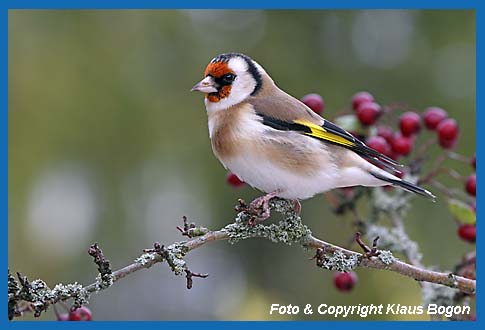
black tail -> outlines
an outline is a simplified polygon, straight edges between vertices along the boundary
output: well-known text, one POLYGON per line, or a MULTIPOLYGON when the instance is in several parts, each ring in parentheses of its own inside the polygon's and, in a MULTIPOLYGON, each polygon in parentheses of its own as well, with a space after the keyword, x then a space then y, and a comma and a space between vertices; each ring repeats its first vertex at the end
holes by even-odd
POLYGON ((392 184, 393 185, 398 186, 403 189, 407 191, 412 192, 417 194, 428 198, 434 201, 436 200, 436 196, 435 196, 430 192, 429 191, 418 186, 412 183, 399 179, 395 179, 387 177, 384 176, 378 173, 373 173, 371 172, 372 175, 378 179, 392 184))

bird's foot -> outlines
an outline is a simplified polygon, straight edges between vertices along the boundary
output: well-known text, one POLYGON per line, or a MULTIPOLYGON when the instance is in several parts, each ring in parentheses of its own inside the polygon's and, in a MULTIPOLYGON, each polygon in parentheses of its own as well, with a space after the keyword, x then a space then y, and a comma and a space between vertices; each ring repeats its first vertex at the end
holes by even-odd
POLYGON ((373 240, 373 244, 371 248, 364 243, 361 238, 361 234, 362 233, 358 232, 355 235, 355 240, 360 247, 364 250, 363 256, 369 259, 376 256, 380 255, 380 251, 378 251, 377 246, 377 242, 379 238, 379 236, 378 236, 373 240))
POLYGON ((248 207, 246 203, 243 199, 238 199, 238 203, 234 208, 236 212, 246 212, 248 211, 248 207))
POLYGON ((235 210, 238 212, 247 212, 250 216, 248 223, 251 226, 255 226, 259 222, 263 221, 269 218, 271 214, 270 211, 269 201, 273 198, 277 196, 278 191, 275 191, 254 199, 248 206, 245 201, 241 199, 238 200, 238 205, 235 206, 235 210))
POLYGON ((276 197, 279 191, 274 191, 272 192, 267 194, 263 196, 257 198, 252 201, 249 206, 249 210, 252 214, 256 215, 259 221, 263 221, 269 218, 271 214, 270 211, 269 201, 273 198, 276 197))

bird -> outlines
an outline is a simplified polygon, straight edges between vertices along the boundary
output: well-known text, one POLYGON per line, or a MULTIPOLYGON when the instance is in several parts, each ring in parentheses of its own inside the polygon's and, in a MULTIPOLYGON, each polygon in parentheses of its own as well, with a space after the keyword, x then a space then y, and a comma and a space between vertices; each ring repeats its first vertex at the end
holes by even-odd
POLYGON ((251 202, 250 206, 252 210, 260 209, 259 219, 263 220, 269 217, 269 201, 275 197, 294 201, 297 214, 301 209, 300 201, 337 188, 360 186, 374 187, 392 185, 434 200, 435 196, 427 190, 401 179, 387 170, 398 172, 402 165, 390 158, 374 150, 345 130, 314 112, 302 102, 279 88, 262 66, 245 54, 233 52, 218 55, 210 61, 205 70, 203 79, 190 90, 205 93, 204 103, 208 117, 209 135, 213 152, 223 166, 251 186, 265 193, 251 202))

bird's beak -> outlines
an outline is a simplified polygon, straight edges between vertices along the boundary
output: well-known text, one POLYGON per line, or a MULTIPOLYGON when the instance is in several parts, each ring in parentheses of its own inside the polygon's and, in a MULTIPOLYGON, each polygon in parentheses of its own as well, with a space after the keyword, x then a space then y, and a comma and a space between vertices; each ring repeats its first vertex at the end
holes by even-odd
POLYGON ((212 77, 211 76, 207 76, 193 87, 190 91, 197 91, 205 93, 211 93, 216 92, 218 91, 216 87, 215 88, 215 83, 212 77))

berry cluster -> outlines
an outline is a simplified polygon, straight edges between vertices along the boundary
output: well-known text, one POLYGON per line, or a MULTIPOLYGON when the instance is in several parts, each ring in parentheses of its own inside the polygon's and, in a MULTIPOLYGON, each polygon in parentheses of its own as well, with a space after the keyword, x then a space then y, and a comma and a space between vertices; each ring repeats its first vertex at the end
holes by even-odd
MULTIPOLYGON (((398 125, 399 130, 395 132, 390 127, 383 125, 377 126, 377 134, 371 137, 366 141, 369 146, 396 160, 401 156, 408 156, 413 149, 416 137, 421 131, 423 122, 428 130, 436 131, 439 144, 443 149, 451 149, 455 146, 458 139, 459 133, 458 125, 455 119, 449 118, 447 113, 443 109, 436 107, 430 107, 425 110, 421 116, 417 113, 413 111, 408 111, 399 116, 398 125)), ((352 98, 352 107, 359 122, 365 127, 369 127, 375 125, 379 119, 392 110, 390 107, 382 107, 376 103, 374 98, 369 92, 358 92, 352 98)))
MULTIPOLYGON (((395 160, 402 156, 407 156, 412 152, 417 135, 421 132, 423 123, 427 130, 436 132, 438 144, 445 150, 453 149, 456 145, 459 135, 459 128, 456 120, 449 117, 447 112, 441 108, 437 107, 429 107, 420 115, 413 111, 408 111, 401 114, 398 120, 398 131, 394 132, 391 127, 383 125, 378 125, 375 135, 372 135, 366 139, 366 145, 395 160)), ((376 103, 374 98, 369 92, 358 92, 352 98, 352 108, 355 112, 356 117, 362 126, 368 128, 376 124, 381 117, 392 110, 391 108, 382 107, 376 103)), ((475 224, 471 224, 466 223, 460 225, 458 229, 458 235, 464 240, 470 242, 475 242, 476 238, 476 231, 475 224)), ((472 197, 476 197, 476 174, 474 173, 465 180, 465 191, 472 197)), ((476 157, 474 156, 470 164, 476 169, 476 157)))

